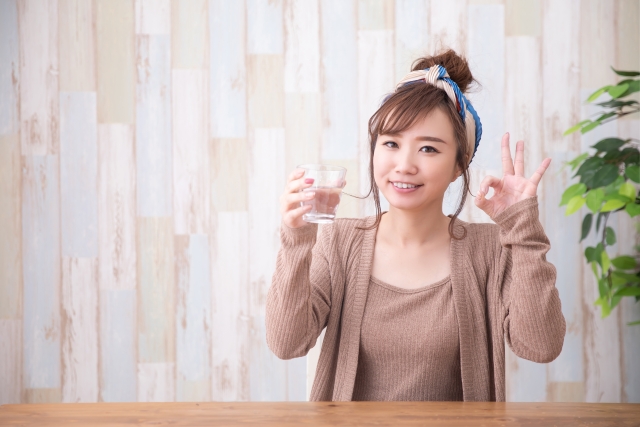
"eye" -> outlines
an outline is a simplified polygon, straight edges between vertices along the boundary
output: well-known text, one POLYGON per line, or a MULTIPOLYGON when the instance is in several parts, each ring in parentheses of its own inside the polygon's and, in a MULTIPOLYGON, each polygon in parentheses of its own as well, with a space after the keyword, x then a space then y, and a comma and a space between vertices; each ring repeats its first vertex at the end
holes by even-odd
POLYGON ((397 148, 398 146, 395 142, 391 141, 387 141, 382 144, 390 148, 397 148))
POLYGON ((427 153, 438 153, 438 151, 434 148, 431 146, 425 146, 421 148, 420 151, 427 153))

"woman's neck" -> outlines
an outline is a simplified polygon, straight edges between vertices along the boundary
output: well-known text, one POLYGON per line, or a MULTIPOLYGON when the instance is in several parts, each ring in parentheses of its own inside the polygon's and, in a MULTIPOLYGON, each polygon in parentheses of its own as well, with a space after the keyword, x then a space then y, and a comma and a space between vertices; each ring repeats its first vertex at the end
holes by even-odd
POLYGON ((382 216, 380 225, 378 229, 377 238, 395 246, 400 247, 421 246, 444 238, 448 238, 448 228, 450 220, 442 211, 442 205, 432 204, 434 205, 418 210, 406 210, 390 207, 389 211, 382 216))

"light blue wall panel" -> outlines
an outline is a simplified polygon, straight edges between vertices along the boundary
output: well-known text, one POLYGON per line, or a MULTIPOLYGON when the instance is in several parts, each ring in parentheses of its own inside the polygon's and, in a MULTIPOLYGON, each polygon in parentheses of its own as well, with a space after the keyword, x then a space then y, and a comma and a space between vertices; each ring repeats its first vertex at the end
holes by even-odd
POLYGON ((19 48, 18 17, 16 0, 0 0, 0 112, 0 135, 19 133, 18 89, 18 85, 20 73, 19 60, 19 48))

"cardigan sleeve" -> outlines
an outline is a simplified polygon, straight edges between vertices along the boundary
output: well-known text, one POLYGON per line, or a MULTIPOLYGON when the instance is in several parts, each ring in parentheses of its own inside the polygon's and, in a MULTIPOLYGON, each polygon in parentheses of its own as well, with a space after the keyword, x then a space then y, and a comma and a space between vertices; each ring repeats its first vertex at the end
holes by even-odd
POLYGON ((538 204, 537 197, 531 197, 513 205, 501 213, 494 219, 500 230, 500 243, 502 248, 500 258, 503 280, 501 299, 506 313, 503 324, 506 342, 518 357, 540 363, 549 363, 561 353, 566 329, 566 322, 561 310, 561 303, 555 283, 557 274, 554 266, 546 260, 546 254, 550 248, 550 243, 539 220, 538 204))
POLYGON ((329 265, 325 250, 328 246, 332 225, 325 225, 317 237, 318 225, 311 223, 297 229, 291 229, 282 222, 280 233, 281 244, 271 285, 267 293, 265 318, 266 324, 266 337, 267 345, 279 359, 289 359, 305 356, 314 345, 322 330, 326 325, 331 306, 331 285, 329 265))

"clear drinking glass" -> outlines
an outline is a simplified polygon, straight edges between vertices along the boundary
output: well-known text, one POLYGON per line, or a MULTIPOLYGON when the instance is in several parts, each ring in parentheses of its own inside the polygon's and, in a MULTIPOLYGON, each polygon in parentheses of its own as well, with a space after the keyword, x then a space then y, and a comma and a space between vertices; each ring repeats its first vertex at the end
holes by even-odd
POLYGON ((322 164, 305 164, 297 166, 305 171, 304 178, 314 178, 312 186, 301 190, 304 192, 315 191, 315 197, 308 201, 301 202, 302 206, 309 205, 313 206, 311 210, 303 215, 302 220, 314 223, 330 223, 334 221, 339 203, 346 173, 346 169, 342 167, 322 164))

